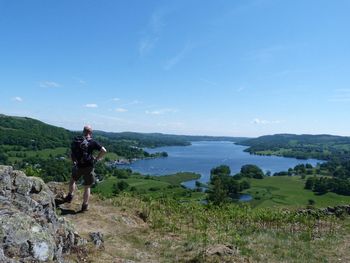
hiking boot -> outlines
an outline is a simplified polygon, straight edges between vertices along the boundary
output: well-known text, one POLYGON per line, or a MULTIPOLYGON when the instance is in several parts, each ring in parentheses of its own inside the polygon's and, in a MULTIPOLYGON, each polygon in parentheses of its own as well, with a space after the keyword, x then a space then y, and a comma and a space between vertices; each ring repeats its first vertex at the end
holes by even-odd
POLYGON ((64 199, 65 202, 70 203, 71 203, 73 199, 73 196, 70 192, 64 199))
POLYGON ((88 204, 82 204, 81 211, 82 212, 90 210, 89 209, 88 204))

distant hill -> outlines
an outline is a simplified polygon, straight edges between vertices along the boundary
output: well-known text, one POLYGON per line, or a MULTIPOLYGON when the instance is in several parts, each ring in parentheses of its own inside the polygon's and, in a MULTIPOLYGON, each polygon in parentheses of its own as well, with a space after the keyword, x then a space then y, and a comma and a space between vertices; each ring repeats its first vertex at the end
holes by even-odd
POLYGON ((241 137, 235 137, 213 136, 198 136, 180 135, 176 135, 157 133, 146 133, 124 132, 116 133, 112 132, 96 131, 94 133, 99 136, 114 140, 129 140, 137 142, 137 146, 142 147, 150 147, 173 146, 183 146, 190 145, 190 141, 228 141, 237 142, 248 139, 241 137))
POLYGON ((306 135, 284 134, 272 135, 262 136, 257 138, 240 141, 239 144, 250 147, 245 151, 255 154, 270 155, 278 155, 288 157, 294 157, 302 159, 313 158, 325 160, 342 159, 350 159, 350 137, 337 136, 324 134, 318 135, 306 135))
POLYGON ((0 145, 22 146, 28 149, 39 150, 49 148, 64 147, 69 145, 70 140, 72 136, 71 132, 63 128, 56 127, 31 118, 23 117, 19 117, 7 116, 0 113, 0 145))
MULTIPOLYGON (((38 120, 26 117, 17 117, 0 114, 0 145, 5 145, 22 146, 29 149, 43 149, 69 146, 71 138, 80 132, 72 131, 52 125, 47 124, 38 120)), ((129 141, 131 145, 142 147, 154 147, 180 145, 182 146, 189 145, 191 141, 228 141, 237 142, 248 138, 234 137, 195 136, 179 135, 174 135, 158 133, 147 133, 125 132, 116 133, 114 132, 107 132, 95 130, 93 135, 112 141, 129 141)))

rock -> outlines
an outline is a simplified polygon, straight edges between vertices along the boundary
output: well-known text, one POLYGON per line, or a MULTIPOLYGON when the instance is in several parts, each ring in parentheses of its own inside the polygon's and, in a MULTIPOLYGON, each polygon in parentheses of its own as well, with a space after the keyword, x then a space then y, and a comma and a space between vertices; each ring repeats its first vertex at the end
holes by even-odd
POLYGON ((213 256, 215 255, 220 256, 231 255, 238 254, 238 250, 233 248, 232 246, 223 245, 221 244, 217 244, 219 245, 214 245, 208 248, 207 247, 206 254, 208 256, 213 256))
POLYGON ((44 262, 48 261, 63 262, 63 255, 70 252, 71 249, 79 244, 85 244, 84 240, 77 234, 72 226, 62 218, 57 217, 55 210, 54 194, 49 188, 40 178, 32 177, 27 177, 23 172, 14 170, 9 166, 0 166, 0 241, 0 262, 44 262))
POLYGON ((103 246, 104 241, 103 238, 103 234, 100 232, 93 232, 89 234, 92 241, 95 245, 98 248, 102 248, 103 246))
POLYGON ((121 219, 126 225, 131 226, 136 226, 137 224, 133 219, 127 216, 123 215, 122 214, 121 219))
POLYGON ((304 209, 298 210, 297 212, 298 214, 307 215, 311 215, 316 217, 317 218, 321 217, 322 216, 332 216, 341 217, 346 215, 350 215, 350 205, 338 205, 340 206, 322 208, 304 209))

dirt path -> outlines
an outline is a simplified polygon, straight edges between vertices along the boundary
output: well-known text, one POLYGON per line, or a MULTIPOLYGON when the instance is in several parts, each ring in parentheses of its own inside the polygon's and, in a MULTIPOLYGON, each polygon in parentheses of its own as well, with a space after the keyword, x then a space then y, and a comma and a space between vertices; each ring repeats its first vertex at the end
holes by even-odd
MULTIPOLYGON (((78 262, 104 262, 113 263, 126 262, 130 263, 135 262, 159 262, 159 257, 152 249, 148 249, 146 244, 151 243, 149 240, 151 235, 147 224, 142 219, 119 208, 112 204, 111 200, 101 200, 96 196, 92 195, 91 197, 88 211, 81 212, 82 191, 78 189, 71 204, 65 203, 58 206, 58 210, 61 215, 74 226, 79 235, 90 241, 90 233, 95 232, 102 232, 104 239, 104 247, 101 249, 90 249, 86 252, 79 255, 78 262)), ((59 191, 64 192, 64 185, 55 191, 59 191)))

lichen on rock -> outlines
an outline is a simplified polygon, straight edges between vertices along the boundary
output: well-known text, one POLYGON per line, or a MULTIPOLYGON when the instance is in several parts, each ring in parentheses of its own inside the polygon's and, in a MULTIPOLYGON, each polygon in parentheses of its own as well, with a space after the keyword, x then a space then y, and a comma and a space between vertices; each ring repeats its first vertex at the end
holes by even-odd
POLYGON ((54 195, 47 185, 39 178, 33 177, 27 177, 23 172, 14 170, 9 166, 0 166, 0 262, 44 262, 48 261, 63 262, 63 255, 71 250, 72 247, 84 243, 71 225, 67 223, 64 219, 57 216, 55 209, 54 195))

